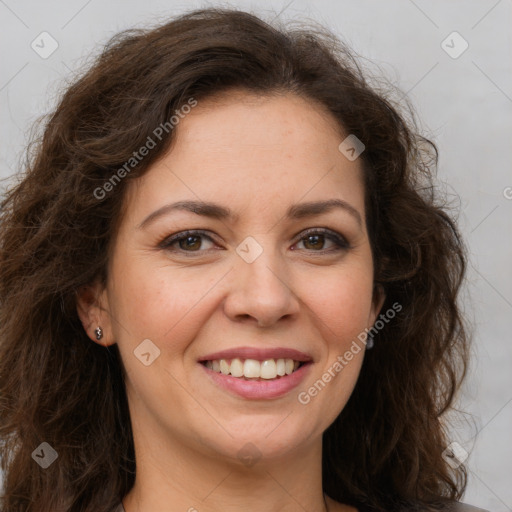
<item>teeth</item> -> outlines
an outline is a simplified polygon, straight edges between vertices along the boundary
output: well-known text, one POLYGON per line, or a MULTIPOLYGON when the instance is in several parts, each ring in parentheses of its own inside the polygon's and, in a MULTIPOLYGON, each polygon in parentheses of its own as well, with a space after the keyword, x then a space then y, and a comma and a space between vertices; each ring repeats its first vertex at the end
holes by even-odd
POLYGON ((261 366, 259 361, 250 359, 246 359, 244 363, 243 368, 243 376, 244 376, 248 378, 260 378, 261 374, 260 366, 261 366))
POLYGON ((269 359, 262 361, 251 359, 242 360, 237 357, 231 361, 224 359, 209 361, 205 363, 206 367, 216 372, 241 378, 244 377, 248 379, 274 379, 280 376, 289 375, 295 371, 301 363, 292 359, 269 359))
POLYGON ((226 360, 222 359, 220 361, 220 372, 226 375, 230 373, 230 366, 227 362, 226 360))
POLYGON ((264 379, 273 379, 277 377, 277 373, 276 364, 275 360, 271 359, 270 360, 266 360, 261 363, 260 368, 260 377, 264 379))
POLYGON ((242 377, 244 374, 244 365, 240 359, 237 358, 232 360, 230 367, 230 372, 232 376, 237 377, 242 377))

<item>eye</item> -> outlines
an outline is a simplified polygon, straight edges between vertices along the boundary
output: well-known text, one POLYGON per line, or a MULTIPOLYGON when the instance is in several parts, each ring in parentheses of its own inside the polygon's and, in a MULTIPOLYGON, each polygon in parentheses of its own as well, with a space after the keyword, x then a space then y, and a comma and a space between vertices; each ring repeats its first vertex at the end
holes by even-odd
POLYGON ((212 238, 201 231, 185 231, 171 236, 163 240, 159 245, 160 248, 177 252, 186 252, 191 253, 198 252, 202 252, 201 250, 203 243, 202 239, 204 238, 210 242, 214 243, 212 238), (177 246, 177 248, 173 248, 173 246, 177 246))
POLYGON ((306 249, 306 250, 316 252, 331 252, 349 249, 349 244, 343 236, 333 231, 328 230, 324 228, 313 228, 306 231, 301 238, 298 243, 303 243, 306 249), (324 247, 326 239, 330 241, 334 244, 334 248, 329 249, 324 247))
MULTIPOLYGON (((305 232, 301 233, 301 237, 297 244, 303 243, 306 251, 319 253, 334 252, 350 249, 350 245, 343 236, 333 231, 323 228, 311 228, 305 232), (331 241, 331 248, 324 248, 326 241, 331 241)), ((201 253, 212 247, 204 247, 204 239, 214 245, 215 243, 214 239, 201 230, 188 230, 173 235, 164 239, 159 245, 161 249, 184 254, 188 256, 194 256, 194 253, 201 253)))

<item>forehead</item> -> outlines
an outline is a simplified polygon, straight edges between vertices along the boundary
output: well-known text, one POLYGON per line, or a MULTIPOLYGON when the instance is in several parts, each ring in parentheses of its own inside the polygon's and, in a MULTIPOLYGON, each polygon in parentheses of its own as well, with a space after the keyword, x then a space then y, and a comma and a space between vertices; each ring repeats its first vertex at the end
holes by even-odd
POLYGON ((171 200, 199 199, 229 205, 232 210, 253 208, 261 216, 263 211, 288 208, 291 203, 337 198, 348 201, 364 215, 364 193, 360 161, 350 161, 341 154, 338 147, 346 135, 336 120, 323 106, 295 95, 288 94, 261 96, 236 91, 201 101, 179 121, 170 150, 161 158, 139 179, 132 199, 146 209, 148 204, 155 207, 171 200))
POLYGON ((343 135, 343 131, 337 121, 325 106, 314 100, 290 93, 275 93, 267 95, 258 95, 241 90, 235 90, 212 96, 198 102, 197 106, 180 122, 177 135, 184 144, 193 143, 198 140, 211 143, 236 142, 242 145, 287 146, 291 149, 294 145, 320 146, 331 142, 325 139, 327 134, 338 139, 343 135))

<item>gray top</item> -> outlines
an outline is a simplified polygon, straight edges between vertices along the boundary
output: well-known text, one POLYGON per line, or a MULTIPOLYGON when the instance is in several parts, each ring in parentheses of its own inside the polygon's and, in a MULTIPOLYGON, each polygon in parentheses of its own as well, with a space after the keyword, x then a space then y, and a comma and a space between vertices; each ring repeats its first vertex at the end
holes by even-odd
MULTIPOLYGON (((489 512, 489 511, 479 508, 467 504, 459 503, 461 502, 456 503, 454 502, 445 512, 489 512)), ((115 512, 126 512, 121 502, 115 512)))
MULTIPOLYGON (((450 512, 489 512, 489 511, 466 504, 460 503, 454 503, 450 509, 450 512)), ((124 510, 120 511, 124 512, 124 510)))

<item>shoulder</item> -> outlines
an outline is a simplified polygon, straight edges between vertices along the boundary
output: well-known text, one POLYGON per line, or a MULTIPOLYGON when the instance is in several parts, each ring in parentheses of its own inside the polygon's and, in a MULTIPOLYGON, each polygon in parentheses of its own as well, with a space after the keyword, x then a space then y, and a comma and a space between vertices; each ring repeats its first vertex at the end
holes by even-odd
MULTIPOLYGON (((453 502, 448 504, 439 511, 442 512, 489 512, 489 511, 470 505, 458 502, 453 502)), ((357 509, 348 505, 344 505, 326 496, 327 503, 329 507, 329 512, 369 512, 370 509, 362 508, 357 509)))
MULTIPOLYGON (((489 511, 466 504, 455 502, 446 507, 444 510, 446 512, 489 512, 489 511)), ((356 508, 346 505, 340 503, 326 496, 327 503, 329 507, 329 512, 366 512, 363 510, 357 510, 356 508)), ((125 512, 121 502, 115 512, 125 512)))
POLYGON ((489 511, 466 504, 461 503, 457 502, 450 505, 446 510, 446 512, 489 512, 489 511))

